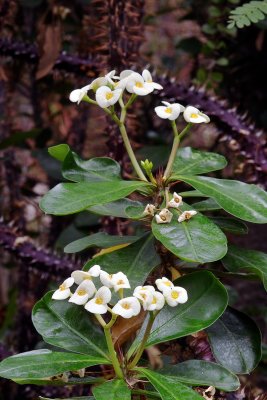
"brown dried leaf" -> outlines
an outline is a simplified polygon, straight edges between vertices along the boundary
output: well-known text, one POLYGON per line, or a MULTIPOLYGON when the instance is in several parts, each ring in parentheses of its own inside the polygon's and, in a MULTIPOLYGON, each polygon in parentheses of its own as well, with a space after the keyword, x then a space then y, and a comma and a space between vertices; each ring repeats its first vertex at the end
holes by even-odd
POLYGON ((36 75, 36 79, 40 79, 47 75, 52 69, 59 55, 61 48, 61 40, 62 42, 61 33, 61 25, 60 20, 50 25, 41 24, 40 26, 39 43, 39 47, 40 57, 37 69, 36 75))
POLYGON ((146 312, 142 310, 138 315, 129 319, 121 318, 123 317, 118 317, 117 321, 116 322, 112 328, 112 335, 113 341, 115 348, 119 348, 120 347, 133 336, 136 334, 136 333, 141 327, 143 323, 146 313, 146 312))

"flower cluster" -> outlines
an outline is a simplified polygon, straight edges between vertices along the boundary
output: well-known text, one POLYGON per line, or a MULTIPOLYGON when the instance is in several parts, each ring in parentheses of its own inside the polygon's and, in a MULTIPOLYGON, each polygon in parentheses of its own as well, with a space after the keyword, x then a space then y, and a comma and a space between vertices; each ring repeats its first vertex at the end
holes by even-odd
POLYGON ((158 291, 151 285, 142 286, 138 286, 134 289, 133 296, 123 298, 123 289, 130 289, 130 284, 128 278, 124 273, 120 272, 111 275, 101 269, 100 265, 95 265, 87 272, 79 270, 73 272, 70 277, 66 279, 52 295, 52 299, 57 300, 61 300, 70 299, 67 301, 79 305, 83 305, 86 310, 94 314, 104 314, 109 311, 113 314, 122 316, 124 318, 130 318, 139 314, 142 307, 146 311, 160 311, 166 303, 172 307, 176 306, 180 303, 184 303, 188 300, 187 292, 184 288, 176 286, 168 279, 164 277, 156 280, 156 284, 158 291), (112 297, 112 290, 119 293, 121 298, 112 308, 108 307, 112 297), (97 276, 103 286, 97 289, 93 281, 97 276), (74 293, 70 289, 74 283, 78 285, 74 293))
POLYGON ((181 213, 178 218, 178 223, 189 220, 193 216, 197 214, 197 211, 193 210, 190 210, 182 212, 178 209, 183 203, 182 198, 183 197, 178 194, 175 191, 173 194, 173 198, 169 201, 167 203, 166 208, 163 208, 159 213, 155 215, 157 209, 155 205, 151 204, 147 204, 143 213, 144 216, 150 216, 154 217, 155 216, 155 219, 158 224, 164 224, 172 222, 173 214, 168 208, 175 208, 179 211, 181 212, 181 213))
MULTIPOLYGON (((87 95, 89 91, 95 92, 95 102, 102 108, 107 108, 117 103, 125 90, 130 94, 140 96, 144 96, 149 94, 156 90, 164 89, 160 84, 153 81, 151 73, 146 69, 140 74, 132 70, 125 70, 120 73, 120 75, 116 75, 116 71, 114 69, 103 77, 99 77, 94 80, 90 84, 71 92, 69 97, 70 101, 79 104, 87 95)), ((185 107, 178 103, 170 103, 162 100, 163 106, 157 106, 155 109, 156 114, 161 118, 173 121, 177 119, 182 112, 186 122, 191 123, 208 123, 210 120, 208 116, 193 106, 189 106, 185 107)))

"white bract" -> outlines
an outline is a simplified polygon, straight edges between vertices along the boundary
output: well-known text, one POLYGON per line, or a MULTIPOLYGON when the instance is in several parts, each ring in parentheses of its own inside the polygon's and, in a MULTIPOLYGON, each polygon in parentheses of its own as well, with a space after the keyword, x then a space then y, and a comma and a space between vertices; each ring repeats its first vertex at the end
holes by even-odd
POLYGON ((195 107, 191 106, 187 106, 183 114, 184 118, 187 122, 194 123, 208 123, 210 122, 210 118, 195 107))
POLYGON ((103 285, 109 288, 113 288, 113 284, 112 280, 113 274, 110 274, 105 271, 102 270, 100 273, 100 280, 103 285))
POLYGON ((168 206, 172 208, 177 208, 183 204, 182 197, 183 196, 178 195, 175 191, 173 194, 173 198, 168 202, 168 206))
POLYGON ((146 216, 154 216, 156 207, 152 204, 147 204, 143 213, 146 216))
POLYGON ((154 90, 152 86, 148 83, 146 83, 142 76, 139 73, 133 72, 128 78, 126 85, 126 90, 130 93, 134 93, 141 96, 144 96, 150 93, 154 90))
POLYGON ((146 310, 148 306, 152 303, 153 299, 153 295, 155 291, 155 288, 152 286, 148 285, 146 286, 137 286, 134 291, 133 296, 137 298, 142 302, 144 310, 146 310))
POLYGON ((52 299, 57 300, 64 300, 70 297, 71 293, 70 288, 74 283, 74 279, 71 277, 69 278, 68 278, 60 285, 58 290, 55 291, 52 296, 52 299))
POLYGON ((184 288, 176 286, 174 286, 163 292, 166 302, 169 306, 174 307, 178 305, 179 303, 182 304, 186 302, 187 302, 188 298, 187 292, 184 288))
POLYGON ((112 311, 114 314, 122 316, 124 318, 130 318, 139 314, 141 310, 141 306, 137 298, 135 297, 128 297, 121 300, 119 300, 117 304, 113 307, 112 311))
POLYGON ((160 224, 170 223, 172 219, 173 215, 167 208, 163 208, 160 213, 155 216, 156 221, 159 225, 160 224))
POLYGON ((121 289, 130 288, 130 286, 129 281, 127 277, 124 273, 120 272, 113 274, 111 279, 112 285, 115 291, 116 292, 120 290, 121 289))
POLYGON ((197 214, 197 211, 193 210, 188 210, 190 211, 184 211, 178 218, 178 222, 182 222, 190 219, 193 218, 191 217, 197 214))
POLYGON ((89 301, 85 306, 85 309, 90 312, 96 314, 103 314, 107 312, 108 310, 108 303, 110 302, 111 298, 111 293, 110 289, 104 286, 102 286, 96 293, 94 298, 90 300, 89 301))
POLYGON ((165 298, 163 294, 157 291, 154 291, 152 294, 152 300, 150 301, 151 302, 146 304, 146 309, 144 305, 144 309, 150 311, 161 310, 164 306, 165 302, 165 298))
POLYGON ((174 103, 172 104, 165 101, 163 101, 161 102, 165 105, 163 106, 157 106, 155 109, 156 114, 161 118, 166 119, 172 120, 176 120, 179 117, 180 113, 184 111, 185 109, 185 107, 178 103, 174 103))
POLYGON ((71 92, 69 96, 69 100, 72 102, 79 104, 80 104, 83 98, 91 88, 91 85, 86 85, 88 86, 85 86, 80 89, 76 89, 71 92))
POLYGON ((96 291, 96 289, 94 283, 90 280, 84 280, 77 288, 73 295, 70 297, 69 302, 74 303, 78 305, 82 305, 86 303, 88 300, 88 299, 92 297, 96 291))
POLYGON ((71 277, 74 278, 75 283, 79 285, 83 280, 91 280, 93 276, 94 277, 98 277, 100 275, 101 269, 99 265, 94 265, 87 271, 77 270, 72 272, 71 277))
POLYGON ((159 290, 163 292, 166 290, 171 288, 174 287, 173 283, 167 278, 166 277, 162 277, 162 278, 156 280, 155 283, 158 289, 159 290))
POLYGON ((152 76, 150 72, 146 69, 142 71, 142 76, 146 84, 147 84, 153 89, 160 90, 164 88, 159 84, 155 82, 153 82, 152 76))
POLYGON ((102 86, 96 90, 96 100, 98 104, 101 108, 106 108, 115 104, 119 99, 121 95, 122 91, 122 89, 117 89, 113 90, 111 89, 107 86, 102 86))

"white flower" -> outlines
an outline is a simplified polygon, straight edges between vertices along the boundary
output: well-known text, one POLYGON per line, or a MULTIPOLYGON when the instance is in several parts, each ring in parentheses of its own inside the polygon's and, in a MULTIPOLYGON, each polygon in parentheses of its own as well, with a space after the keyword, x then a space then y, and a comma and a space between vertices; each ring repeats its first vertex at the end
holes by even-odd
POLYGON ((113 285, 112 280, 113 274, 110 274, 105 271, 102 270, 100 273, 100 280, 103 285, 109 288, 113 288, 113 285))
POLYGON ((115 76, 116 71, 114 70, 110 71, 107 75, 106 73, 105 78, 108 82, 109 83, 113 85, 114 85, 114 83, 113 79, 116 78, 114 79, 119 79, 119 77, 115 76))
POLYGON ((168 278, 164 277, 160 278, 162 279, 157 279, 155 283, 158 289, 159 290, 163 292, 167 289, 169 289, 175 286, 173 284, 168 278))
POLYGON ((124 318, 130 318, 139 314, 141 310, 141 306, 137 298, 135 297, 128 297, 121 300, 119 300, 117 304, 113 307, 112 311, 114 314, 122 316, 124 318))
POLYGON ((120 290, 120 289, 129 288, 130 288, 130 286, 129 281, 127 277, 124 273, 120 272, 113 274, 111 279, 112 285, 115 291, 116 292, 120 290))
POLYGON ((70 93, 69 98, 70 101, 75 103, 80 104, 83 98, 91 88, 91 85, 86 85, 88 86, 85 86, 80 89, 76 89, 70 93))
POLYGON ((126 90, 130 93, 134 93, 141 96, 144 96, 150 93, 154 90, 152 86, 148 83, 146 83, 141 75, 135 72, 128 76, 129 77, 126 84, 126 90))
POLYGON ((146 217, 148 215, 154 216, 156 207, 152 204, 147 204, 143 213, 146 217))
POLYGON ((184 118, 187 122, 196 123, 202 123, 202 122, 206 123, 210 122, 210 118, 205 114, 201 112, 196 108, 192 106, 187 106, 183 114, 184 118))
MULTIPOLYGON (((165 302, 165 298, 163 294, 157 291, 156 291, 152 293, 152 299, 149 304, 146 305, 146 310, 151 311, 157 310, 161 310, 164 306, 165 302)), ((144 308, 145 310, 145 307, 144 308)))
POLYGON ((82 305, 86 303, 88 300, 88 299, 92 297, 96 291, 96 289, 94 283, 90 280, 84 280, 77 288, 73 295, 70 297, 69 302, 74 303, 78 305, 82 305))
POLYGON ((178 218, 178 222, 182 222, 190 219, 193 218, 191 217, 197 214, 197 211, 193 210, 188 210, 190 211, 184 211, 178 218))
POLYGON ((173 215, 167 208, 163 208, 160 213, 155 216, 156 220, 157 223, 160 224, 170 223, 172 219, 173 215))
POLYGON ((98 277, 100 275, 101 267, 98 265, 94 265, 87 271, 77 270, 72 272, 71 277, 74 278, 75 283, 79 285, 83 280, 91 280, 93 276, 94 277, 98 277))
POLYGON ((149 86, 153 88, 153 90, 155 89, 160 90, 164 88, 159 84, 153 81, 151 74, 146 68, 142 73, 142 76, 144 80, 149 86))
POLYGON ((155 288, 152 286, 148 285, 146 286, 137 286, 134 291, 133 296, 137 298, 142 302, 144 310, 146 310, 148 306, 152 303, 153 299, 153 295, 155 291, 155 288))
POLYGON ((118 89, 112 90, 107 86, 102 86, 96 90, 96 100, 98 104, 101 108, 106 108, 110 106, 115 104, 119 99, 122 92, 122 89, 118 89))
POLYGON ((95 93, 97 89, 102 86, 106 86, 108 83, 108 79, 107 81, 106 77, 97 77, 99 78, 94 79, 89 86, 90 86, 90 90, 91 88, 95 93))
POLYGON ((67 279, 59 286, 59 289, 54 292, 52 296, 52 299, 57 300, 64 300, 70 297, 71 293, 70 288, 74 283, 74 279, 71 277, 67 279))
POLYGON ((155 111, 156 113, 159 117, 164 119, 175 120, 179 117, 180 113, 184 111, 185 109, 185 107, 178 103, 174 103, 172 104, 165 101, 162 101, 162 103, 166 106, 159 106, 155 108, 155 111))
POLYGON ((164 295, 167 303, 169 306, 174 307, 178 305, 179 303, 183 304, 183 303, 187 302, 188 298, 187 292, 184 288, 176 286, 174 286, 163 292, 164 295))
POLYGON ((168 202, 168 206, 173 208, 177 208, 183 204, 182 199, 182 197, 175 192, 173 194, 173 198, 168 202))
POLYGON ((108 308, 108 303, 110 302, 111 298, 111 293, 110 289, 104 286, 102 286, 96 293, 94 298, 90 300, 89 301, 85 306, 85 309, 90 312, 96 314, 103 314, 107 312, 108 308))

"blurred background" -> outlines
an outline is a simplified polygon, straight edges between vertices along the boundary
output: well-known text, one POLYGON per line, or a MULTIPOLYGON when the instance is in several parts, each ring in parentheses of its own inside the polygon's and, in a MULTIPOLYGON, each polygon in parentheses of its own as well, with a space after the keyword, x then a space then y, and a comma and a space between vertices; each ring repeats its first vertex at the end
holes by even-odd
MULTIPOLYGON (((43 346, 31 322, 31 309, 37 300, 71 271, 80 267, 86 259, 96 253, 94 248, 75 256, 64 255, 63 248, 69 242, 100 230, 115 234, 131 233, 138 228, 121 219, 99 216, 85 212, 75 216, 53 217, 43 214, 38 206, 41 196, 61 180, 60 163, 48 156, 47 147, 66 142, 85 159, 94 156, 107 156, 115 158, 122 166, 126 178, 132 172, 117 129, 98 108, 82 103, 78 106, 68 100, 70 91, 88 84, 96 77, 114 69, 118 72, 131 68, 140 71, 147 66, 164 89, 158 95, 152 95, 137 101, 129 115, 128 132, 140 159, 150 158, 156 166, 164 164, 172 137, 169 125, 155 118, 153 108, 163 100, 175 100, 185 105, 190 104, 199 108, 211 117, 212 124, 197 127, 183 143, 201 149, 219 152, 227 157, 229 164, 222 175, 266 187, 267 165, 266 139, 267 121, 267 23, 266 12, 242 23, 228 25, 230 12, 247 1, 238 0, 48 0, 0 0, 0 171, 1 191, 0 250, 0 359, 12 354, 43 346)), ((265 325, 267 318, 266 297, 260 283, 229 282, 231 302, 254 318, 260 325, 266 343, 267 337, 265 325)), ((21 386, 0 380, 0 400, 35 399, 40 395, 55 397, 68 397, 87 394, 89 389, 21 386)), ((265 346, 263 361, 253 374, 242 379, 242 389, 235 393, 219 395, 218 399, 238 400, 247 399, 267 400, 266 351, 265 346)), ((189 358, 203 358, 210 349, 205 339, 189 339, 179 343, 178 360, 189 358)), ((250 225, 248 236, 239 238, 234 241, 254 250, 267 251, 266 228, 250 225)))

